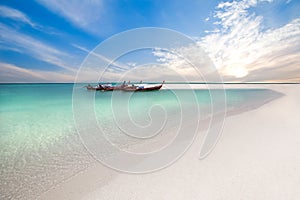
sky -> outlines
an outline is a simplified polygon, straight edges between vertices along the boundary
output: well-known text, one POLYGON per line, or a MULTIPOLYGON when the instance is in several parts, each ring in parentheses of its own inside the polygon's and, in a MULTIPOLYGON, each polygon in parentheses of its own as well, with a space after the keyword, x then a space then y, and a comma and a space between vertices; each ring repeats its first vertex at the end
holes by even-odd
MULTIPOLYGON (((89 53, 102 43, 116 34, 132 29, 146 27, 157 27, 170 29, 181 33, 193 39, 197 47, 193 46, 181 47, 171 50, 179 54, 186 55, 195 63, 199 62, 201 49, 206 54, 223 81, 230 82, 300 82, 300 0, 235 0, 231 1, 177 0, 88 0, 84 1, 76 0, 29 0, 25 1, 15 0, 1 0, 0 5, 0 82, 71 82, 75 81, 78 70, 86 60, 89 53)), ((108 70, 106 79, 112 81, 118 78, 128 70, 135 69, 132 78, 151 80, 151 74, 157 76, 153 79, 175 81, 177 76, 170 72, 175 70, 177 74, 183 74, 191 81, 202 81, 179 56, 173 55, 160 49, 149 49, 138 52, 132 52, 113 63, 114 67, 108 70)), ((90 71, 85 74, 85 81, 93 81, 95 76, 99 76, 100 72, 90 71)), ((110 58, 94 53, 98 59, 110 61, 110 58)))

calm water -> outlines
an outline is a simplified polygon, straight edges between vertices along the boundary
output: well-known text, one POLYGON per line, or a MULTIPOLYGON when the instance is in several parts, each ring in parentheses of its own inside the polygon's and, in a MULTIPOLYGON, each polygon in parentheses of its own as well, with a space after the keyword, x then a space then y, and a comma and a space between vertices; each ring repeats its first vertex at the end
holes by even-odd
MULTIPOLYGON (((73 84, 0 84, 0 91, 0 191, 0 199, 12 198, 17 199, 26 199, 34 197, 50 188, 56 184, 88 166, 94 161, 85 150, 77 134, 74 122, 72 106, 72 98, 73 84)), ((115 123, 122 124, 127 124, 129 120, 144 127, 151 123, 151 117, 159 119, 168 116, 169 123, 167 127, 171 128, 177 126, 183 104, 186 109, 194 110, 199 105, 201 117, 205 119, 210 113, 211 100, 209 90, 194 90, 195 98, 191 98, 191 90, 176 90, 176 92, 169 90, 163 90, 151 92, 138 93, 116 92, 92 92, 80 87, 83 96, 95 95, 95 105, 94 110, 96 118, 106 134, 111 134, 114 141, 125 142, 115 133, 120 132, 115 123), (123 99, 128 99, 125 105, 123 99), (125 111, 129 110, 129 114, 125 111)), ((240 109, 246 109, 265 102, 280 96, 279 94, 270 90, 256 89, 239 90, 226 90, 226 105, 229 112, 240 109)), ((216 104, 214 110, 218 111, 218 97, 221 105, 222 91, 214 90, 214 95, 216 104)), ((82 117, 85 117, 83 111, 82 117)))

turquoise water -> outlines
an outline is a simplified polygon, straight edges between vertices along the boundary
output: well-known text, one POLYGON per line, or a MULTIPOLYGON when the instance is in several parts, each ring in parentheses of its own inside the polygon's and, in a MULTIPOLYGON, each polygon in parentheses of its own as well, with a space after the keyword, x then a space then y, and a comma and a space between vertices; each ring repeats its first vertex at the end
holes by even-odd
MULTIPOLYGON (((18 85, 0 85, 0 112, 1 126, 0 131, 1 143, 7 142, 11 142, 11 137, 14 137, 14 140, 22 142, 28 137, 35 141, 38 144, 43 145, 48 142, 52 142, 67 133, 67 130, 71 128, 73 122, 72 117, 72 109, 71 105, 72 101, 71 97, 72 93, 72 85, 63 84, 61 85, 51 84, 47 85, 45 84, 23 85, 16 84, 18 85)), ((29 145, 34 145, 34 143, 28 144, 29 145)))
MULTIPOLYGON (((73 84, 0 84, 0 179, 0 199, 14 198, 27 199, 33 197, 88 166, 94 161, 85 150, 77 134, 73 116, 72 101, 73 84)), ((164 119, 167 115, 167 128, 177 127, 183 105, 189 112, 200 106, 200 117, 205 118, 210 114, 211 99, 209 94, 213 93, 215 98, 215 111, 222 110, 218 105, 218 97, 221 105, 223 91, 219 90, 210 91, 206 90, 196 90, 192 91, 195 96, 191 97, 191 90, 163 90, 151 92, 130 93, 126 92, 98 92, 88 91, 77 85, 83 96, 92 96, 95 100, 94 111, 96 119, 106 133, 111 135, 116 142, 120 137, 116 122, 120 125, 129 123, 129 119, 143 128, 157 119, 164 119)), ((281 95, 270 90, 261 89, 233 90, 226 90, 226 106, 228 112, 256 107, 281 95)), ((85 117, 83 110, 81 117, 85 117)), ((133 128, 128 126, 126 128, 133 128)))

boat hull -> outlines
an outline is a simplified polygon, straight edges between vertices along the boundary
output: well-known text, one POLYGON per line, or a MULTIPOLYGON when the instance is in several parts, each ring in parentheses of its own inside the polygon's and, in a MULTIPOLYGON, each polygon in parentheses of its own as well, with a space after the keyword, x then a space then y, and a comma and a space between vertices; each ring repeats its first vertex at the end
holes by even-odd
POLYGON ((148 87, 146 88, 134 87, 130 86, 132 87, 126 87, 122 89, 123 91, 130 92, 141 92, 146 91, 144 92, 149 91, 151 91, 160 90, 162 86, 163 85, 159 85, 159 86, 148 87))
POLYGON ((90 85, 86 86, 87 90, 94 90, 109 91, 120 90, 128 92, 136 92, 151 91, 160 90, 162 87, 164 83, 164 80, 161 85, 152 86, 144 87, 134 85, 130 86, 129 86, 126 84, 115 86, 111 86, 101 85, 99 84, 98 86, 94 87, 90 85))

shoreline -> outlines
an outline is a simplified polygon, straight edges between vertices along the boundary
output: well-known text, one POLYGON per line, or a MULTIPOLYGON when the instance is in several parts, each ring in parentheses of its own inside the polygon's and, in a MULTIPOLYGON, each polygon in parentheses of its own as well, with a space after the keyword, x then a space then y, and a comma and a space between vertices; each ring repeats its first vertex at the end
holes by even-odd
MULTIPOLYGON (((135 176, 137 175, 120 174, 117 172, 109 169, 98 163, 95 163, 94 165, 74 176, 64 182, 42 194, 42 199, 68 198, 75 199, 80 199, 87 195, 94 195, 100 197, 105 192, 109 193, 110 187, 116 187, 116 182, 123 179, 127 180, 128 178, 128 183, 132 183, 131 180, 138 179, 137 176, 146 177, 148 181, 153 181, 151 175, 152 174, 141 175, 135 176), (106 174, 104 177, 100 175, 101 173, 106 174)), ((270 85, 267 84, 264 86, 268 89, 272 89, 275 91, 280 92, 286 95, 274 101, 269 101, 260 106, 260 107, 245 111, 236 115, 231 116, 225 120, 230 122, 239 118, 246 118, 251 118, 258 113, 267 108, 269 109, 279 102, 285 99, 290 98, 290 91, 286 92, 286 86, 279 85, 279 86, 270 85)), ((191 152, 195 151, 195 146, 199 146, 199 142, 203 135, 202 133, 200 137, 199 136, 183 158, 182 158, 171 166, 161 171, 153 173, 154 178, 158 176, 156 174, 164 175, 165 178, 169 177, 167 172, 171 170, 180 163, 184 160, 186 160, 187 155, 191 152)), ((200 162, 209 162, 205 160, 211 160, 214 155, 219 148, 220 144, 218 144, 213 152, 203 161, 197 161, 200 162)), ((228 134, 226 130, 227 122, 226 122, 224 127, 225 131, 222 135, 221 140, 225 141, 226 137, 224 135, 228 134)), ((297 89, 295 85, 291 90, 297 89)), ((198 160, 195 155, 194 154, 194 159, 198 160)), ((230 128, 233 129, 232 124, 231 124, 230 128)), ((245 89, 244 87, 239 89, 245 89)), ((179 184, 178 180, 176 183, 179 184)), ((155 196, 158 198, 160 196, 155 196)), ((126 194, 129 198, 128 194, 126 194)), ((159 195, 160 193, 156 193, 159 195)))

